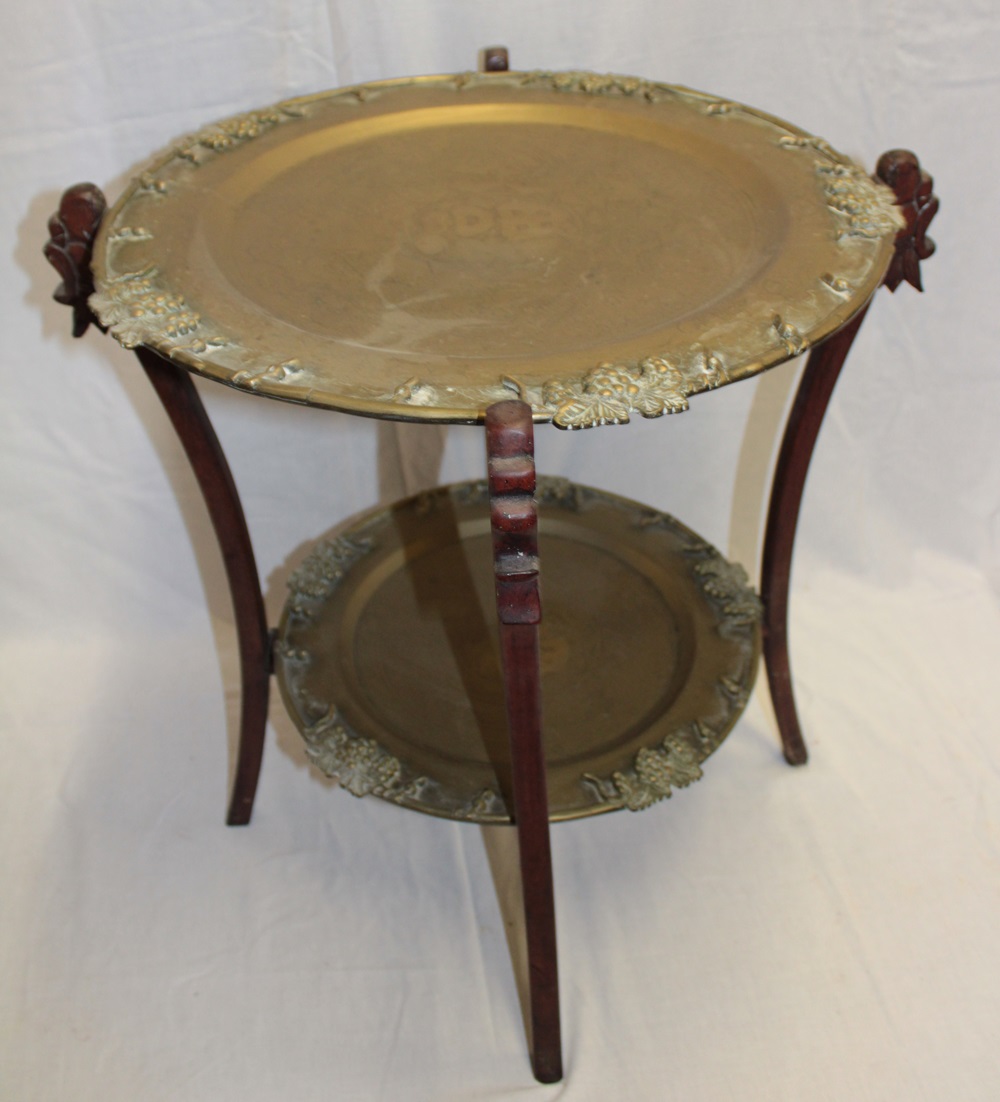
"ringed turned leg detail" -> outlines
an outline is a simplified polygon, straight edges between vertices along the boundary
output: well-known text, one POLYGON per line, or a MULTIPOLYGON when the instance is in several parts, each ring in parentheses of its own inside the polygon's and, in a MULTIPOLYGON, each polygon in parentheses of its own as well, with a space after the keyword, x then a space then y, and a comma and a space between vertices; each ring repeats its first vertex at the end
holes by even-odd
POLYGON ((539 649, 540 610, 532 412, 527 403, 511 400, 490 405, 486 415, 488 468, 498 616, 512 763, 513 817, 517 828, 527 937, 533 1073, 540 1082, 555 1082, 562 1078, 561 1044, 555 916, 544 749, 542 741, 539 649))
MULTIPOLYGON (((764 606, 763 651, 771 695, 786 760, 792 765, 804 764, 808 757, 794 701, 788 650, 788 599, 791 564, 797 522, 808 469, 823 418, 841 370, 866 313, 867 305, 851 322, 814 349, 809 355, 789 417, 776 464, 766 524, 762 564, 761 593, 764 606)), ((933 253, 935 245, 925 232, 938 207, 931 177, 921 170, 916 155, 904 150, 894 150, 883 155, 878 162, 877 177, 893 189, 906 226, 896 236, 895 251, 883 283, 892 291, 904 280, 922 291, 919 263, 933 253)))
POLYGON ((222 448, 188 372, 149 349, 140 347, 135 352, 163 405, 189 459, 206 504, 222 552, 234 610, 240 657, 242 695, 237 759, 227 819, 227 825, 245 825, 250 821, 262 760, 268 706, 271 665, 271 642, 254 554, 239 496, 222 448))

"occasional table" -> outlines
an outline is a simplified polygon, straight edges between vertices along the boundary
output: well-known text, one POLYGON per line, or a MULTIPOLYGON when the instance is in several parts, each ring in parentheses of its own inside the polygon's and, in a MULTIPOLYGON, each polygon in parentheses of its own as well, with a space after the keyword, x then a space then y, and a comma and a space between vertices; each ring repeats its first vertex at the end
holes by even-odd
POLYGON ((747 704, 762 649, 785 755, 795 765, 807 758, 790 687, 786 619, 792 542, 809 459, 838 374, 877 287, 908 281, 920 289, 919 262, 934 250, 925 230, 937 207, 928 177, 908 151, 885 154, 873 179, 822 140, 740 103, 658 82, 588 73, 510 72, 502 50, 487 51, 486 71, 362 84, 240 115, 180 139, 136 178, 110 212, 93 184, 68 189, 51 224, 46 254, 64 278, 55 298, 73 307, 75 336, 93 323, 136 351, 191 459, 220 542, 235 606, 243 689, 239 751, 228 823, 249 822, 261 760, 272 673, 312 761, 349 791, 453 820, 517 824, 528 939, 533 1072, 543 1082, 562 1077, 549 821, 646 808, 696 780, 747 704), (486 425, 487 477, 422 493, 359 519, 317 546, 293 576, 281 625, 268 626, 250 539, 229 467, 190 377, 194 373, 255 395, 379 418, 486 425), (577 430, 684 412, 693 398, 810 351, 777 462, 766 529, 760 600, 740 569, 676 519, 631 500, 533 471, 534 424, 577 430))

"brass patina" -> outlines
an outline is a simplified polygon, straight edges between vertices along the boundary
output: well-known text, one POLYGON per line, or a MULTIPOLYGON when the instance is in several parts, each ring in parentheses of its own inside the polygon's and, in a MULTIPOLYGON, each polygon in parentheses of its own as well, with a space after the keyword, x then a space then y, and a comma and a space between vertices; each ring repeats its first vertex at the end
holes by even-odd
POLYGON ((886 271, 899 222, 890 191, 819 139, 753 109, 686 89, 629 78, 579 73, 497 73, 390 80, 299 99, 218 123, 178 142, 138 177, 106 218, 94 254, 94 311, 124 345, 145 344, 205 376, 267 396, 380 417, 451 422, 481 422, 487 404, 515 394, 531 404, 535 419, 574 429, 681 411, 691 395, 750 375, 794 356, 843 325, 873 293, 886 271))
MULTIPOLYGON (((483 823, 508 822, 510 757, 497 639, 489 514, 485 481, 432 490, 376 513, 316 548, 293 576, 276 647, 276 671, 287 709, 300 729, 312 762, 356 796, 371 794, 434 815, 483 823)), ((724 740, 747 701, 758 665, 760 604, 742 572, 677 520, 634 502, 560 479, 539 479, 540 556, 544 564, 541 657, 550 819, 570 819, 622 808, 641 810, 700 777, 702 761, 724 740)))

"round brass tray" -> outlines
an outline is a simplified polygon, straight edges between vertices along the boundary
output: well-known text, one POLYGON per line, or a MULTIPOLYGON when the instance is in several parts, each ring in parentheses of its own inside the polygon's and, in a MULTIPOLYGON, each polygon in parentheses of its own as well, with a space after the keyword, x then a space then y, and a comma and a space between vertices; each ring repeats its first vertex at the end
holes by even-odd
MULTIPOLYGON (((320 544, 293 576, 276 647, 276 672, 285 702, 314 763, 357 796, 370 794, 435 815, 484 823, 509 822, 510 764, 498 646, 486 482, 469 482, 409 498, 354 525, 337 538, 320 544)), ((559 479, 539 479, 543 617, 541 639, 544 728, 551 820, 568 819, 624 808, 640 810, 701 776, 701 764, 730 731, 750 695, 759 657, 759 602, 743 572, 675 519, 632 502, 559 479)))
POLYGON ((517 394, 532 405, 535 419, 574 429, 681 411, 692 394, 747 376, 795 355, 844 324, 869 298, 886 272, 898 223, 892 193, 823 141, 751 108, 682 88, 630 78, 575 73, 490 73, 385 81, 294 100, 216 124, 180 140, 134 181, 104 222, 95 252, 95 312, 124 345, 146 344, 207 376, 263 395, 370 415, 413 420, 480 422, 489 403, 517 394))

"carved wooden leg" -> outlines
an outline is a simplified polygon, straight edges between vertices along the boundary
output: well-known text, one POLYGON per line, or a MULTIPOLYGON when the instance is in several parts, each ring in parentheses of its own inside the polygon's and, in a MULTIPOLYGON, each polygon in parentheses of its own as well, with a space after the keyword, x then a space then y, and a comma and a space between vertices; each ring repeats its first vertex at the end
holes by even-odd
POLYGON ((499 628, 511 749, 515 823, 517 827, 527 935, 533 1072, 540 1082, 556 1082, 562 1077, 556 936, 545 763, 542 741, 538 626, 541 618, 538 584, 538 560, 532 413, 528 404, 513 400, 497 403, 487 410, 486 435, 499 628))
MULTIPOLYGON (((805 367, 783 437, 774 476, 765 533, 761 587, 764 608, 763 649, 769 684, 786 760, 793 765, 805 763, 807 756, 792 692, 787 635, 788 594, 792 554, 800 504, 811 457, 829 400, 850 348, 867 311, 867 306, 850 323, 812 351, 805 367)), ((884 281, 892 292, 904 280, 922 291, 919 262, 934 253, 934 242, 925 233, 938 208, 931 177, 921 170, 914 153, 896 149, 880 157, 876 176, 895 190, 897 202, 906 224, 896 237, 895 251, 884 281)))
POLYGON ((786 427, 775 471, 766 525, 762 565, 761 592, 764 610, 763 625, 763 652, 772 699, 786 760, 792 765, 805 764, 808 755, 801 732, 792 690, 787 637, 787 613, 791 560, 800 505, 809 464, 825 412, 841 369, 866 312, 867 306, 851 323, 812 351, 808 359, 786 427))
MULTIPOLYGON (((190 460, 205 499, 223 555, 233 601, 241 657, 242 699, 240 734, 234 783, 227 821, 231 825, 244 825, 250 820, 262 756, 268 702, 270 667, 270 642, 258 573, 238 494, 227 463, 203 405, 187 372, 141 346, 136 353, 162 402, 190 460)), ((101 327, 89 309, 88 299, 94 288, 91 266, 93 244, 107 204, 101 190, 91 183, 80 183, 64 191, 59 209, 49 221, 50 238, 42 251, 63 278, 53 297, 74 310, 73 336, 82 337, 91 323, 101 327)))
POLYGON ((201 489, 222 552, 233 603, 240 655, 242 691, 240 730, 235 774, 227 819, 229 825, 246 825, 250 820, 262 759, 267 714, 271 665, 270 640, 255 558, 239 497, 225 456, 200 398, 188 372, 142 346, 135 351, 181 441, 201 489))

